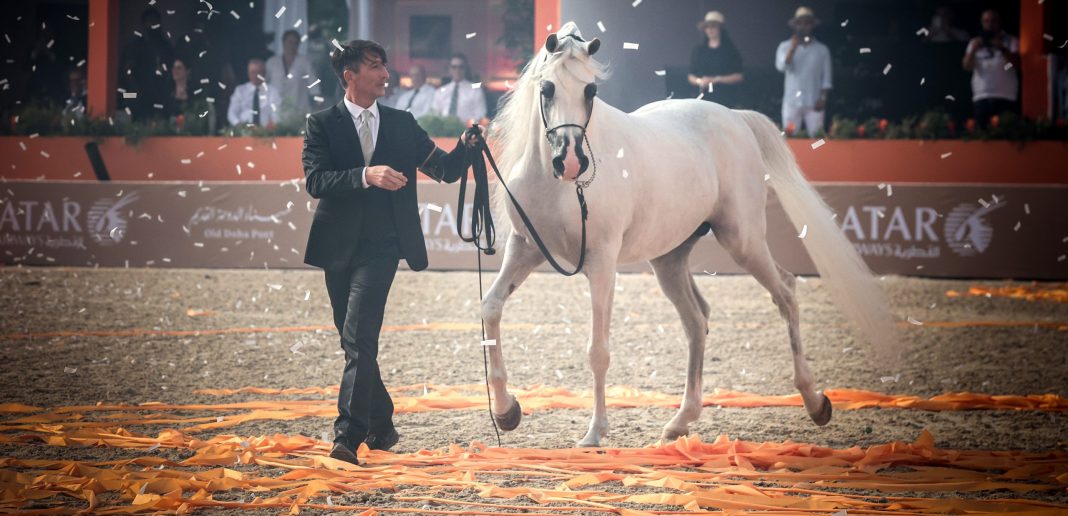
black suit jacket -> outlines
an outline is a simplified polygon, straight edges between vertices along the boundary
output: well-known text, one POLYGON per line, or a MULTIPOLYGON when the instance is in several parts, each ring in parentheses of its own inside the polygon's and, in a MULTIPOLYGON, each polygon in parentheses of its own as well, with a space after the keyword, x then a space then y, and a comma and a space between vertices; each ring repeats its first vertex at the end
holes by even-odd
POLYGON ((365 190, 361 181, 365 165, 387 165, 406 176, 408 182, 401 189, 389 192, 401 256, 412 270, 424 270, 428 264, 417 201, 417 167, 436 181, 454 182, 466 173, 467 163, 464 146, 460 141, 452 152, 447 154, 439 150, 410 113, 379 104, 380 123, 376 144, 370 164, 365 164, 356 128, 352 117, 342 100, 335 106, 308 116, 302 156, 307 192, 319 201, 310 231, 304 260, 307 264, 326 269, 339 269, 347 267, 356 251, 364 221, 365 190))

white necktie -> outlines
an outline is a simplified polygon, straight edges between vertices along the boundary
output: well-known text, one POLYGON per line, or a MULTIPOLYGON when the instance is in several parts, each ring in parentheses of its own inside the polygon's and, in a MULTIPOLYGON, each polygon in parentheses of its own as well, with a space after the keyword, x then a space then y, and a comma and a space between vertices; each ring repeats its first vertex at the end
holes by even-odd
POLYGON ((371 117, 374 115, 368 110, 363 110, 360 116, 360 124, 359 137, 361 147, 365 161, 365 166, 369 166, 372 154, 374 149, 371 131, 371 117))

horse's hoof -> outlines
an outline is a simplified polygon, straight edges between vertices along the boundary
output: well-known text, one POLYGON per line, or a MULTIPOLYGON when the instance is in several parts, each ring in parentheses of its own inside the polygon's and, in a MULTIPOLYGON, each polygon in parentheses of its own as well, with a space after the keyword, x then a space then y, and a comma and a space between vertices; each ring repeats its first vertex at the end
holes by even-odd
POLYGON ((831 419, 833 410, 832 405, 829 399, 826 395, 821 393, 823 403, 817 414, 811 414, 812 420, 819 426, 825 426, 831 419))
POLYGON ((521 406, 515 396, 512 396, 512 404, 505 414, 500 414, 493 413, 493 417, 499 428, 504 431, 510 431, 516 429, 521 422, 522 416, 521 406))
POLYGON ((660 439, 664 442, 669 442, 677 440, 679 437, 683 437, 688 435, 688 429, 665 428, 663 431, 660 439))

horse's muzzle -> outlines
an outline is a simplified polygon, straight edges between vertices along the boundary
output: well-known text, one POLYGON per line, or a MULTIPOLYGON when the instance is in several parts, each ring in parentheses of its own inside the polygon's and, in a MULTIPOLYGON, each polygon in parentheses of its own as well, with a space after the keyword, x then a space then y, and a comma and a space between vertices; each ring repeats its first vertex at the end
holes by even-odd
POLYGON ((589 159, 582 150, 581 137, 577 139, 573 157, 569 156, 567 152, 568 145, 566 141, 557 150, 552 158, 553 174, 556 179, 575 180, 586 171, 589 165, 589 159))

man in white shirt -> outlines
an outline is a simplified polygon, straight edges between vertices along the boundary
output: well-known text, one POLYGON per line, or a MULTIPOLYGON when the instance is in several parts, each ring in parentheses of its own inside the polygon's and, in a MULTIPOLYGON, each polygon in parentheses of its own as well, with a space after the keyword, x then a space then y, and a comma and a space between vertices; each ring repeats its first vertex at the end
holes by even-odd
POLYGON ((417 64, 412 66, 409 72, 412 83, 412 87, 401 92, 393 108, 409 111, 417 120, 430 112, 434 100, 435 92, 435 88, 426 82, 427 75, 425 69, 422 65, 417 64))
POLYGON ((969 42, 962 63, 964 69, 972 72, 971 84, 973 92, 973 102, 976 121, 982 126, 986 126, 992 116, 998 115, 1006 111, 1015 111, 1019 92, 1019 80, 1016 72, 1020 63, 1018 39, 1003 30, 999 14, 993 10, 985 10, 982 15, 981 22, 983 30, 982 35, 974 38, 969 42))
POLYGON ((481 87, 475 87, 469 80, 469 69, 467 59, 464 54, 458 53, 451 57, 449 67, 450 83, 436 90, 432 108, 433 112, 440 115, 457 117, 466 124, 471 120, 477 122, 486 116, 486 102, 481 87))
POLYGON ((249 61, 247 70, 249 81, 237 86, 231 96, 228 112, 228 119, 231 125, 236 126, 249 124, 264 127, 277 123, 280 100, 277 90, 268 86, 265 82, 265 64, 263 60, 254 58, 249 61))
POLYGON ((320 96, 320 84, 308 87, 319 80, 313 74, 311 64, 305 56, 298 53, 301 36, 296 30, 287 30, 282 38, 283 52, 268 59, 266 63, 266 76, 269 87, 277 92, 282 100, 281 110, 284 118, 293 117, 300 120, 311 111, 311 105, 310 96, 320 96))
POLYGON ((832 86, 832 70, 829 49, 811 35, 813 29, 819 22, 810 8, 802 6, 797 9, 794 18, 787 23, 796 31, 791 39, 781 42, 777 50, 775 63, 777 69, 785 74, 782 108, 782 121, 784 130, 800 130, 803 122, 809 136, 815 136, 823 132, 827 95, 832 86))

